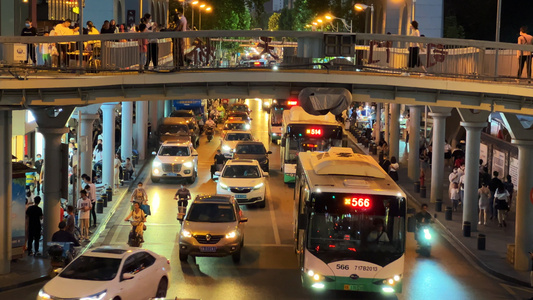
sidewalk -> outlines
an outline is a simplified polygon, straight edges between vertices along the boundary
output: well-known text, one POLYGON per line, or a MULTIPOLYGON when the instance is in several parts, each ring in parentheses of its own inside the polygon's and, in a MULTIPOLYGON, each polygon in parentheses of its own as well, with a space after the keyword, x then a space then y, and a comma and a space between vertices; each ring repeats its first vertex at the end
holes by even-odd
MULTIPOLYGON (((27 256, 26 253, 23 258, 11 262, 11 273, 4 275, 0 275, 0 292, 18 288, 49 280, 48 270, 50 266, 49 259, 42 257, 27 256)), ((136 177, 134 180, 126 182, 120 187, 118 191, 113 194, 112 202, 108 202, 108 206, 103 208, 103 213, 97 213, 97 227, 92 229, 92 234, 88 243, 81 243, 80 254, 88 250, 97 241, 115 212, 121 201, 131 192, 130 188, 135 186, 139 177, 136 177)), ((142 174, 147 161, 140 161, 137 167, 137 176, 142 174)))
MULTIPOLYGON (((451 221, 445 220, 445 216, 444 211, 446 206, 451 206, 452 204, 447 194, 447 190, 449 183, 448 178, 451 168, 445 167, 444 186, 442 212, 435 213, 435 204, 430 203, 431 179, 431 172, 428 171, 425 179, 427 190, 427 198, 422 198, 419 193, 415 193, 414 182, 409 179, 407 173, 407 154, 405 141, 400 140, 400 164, 398 185, 402 188, 407 195, 409 201, 413 201, 418 208, 423 202, 429 204, 429 212, 433 215, 437 215, 435 222, 442 236, 448 240, 460 253, 492 275, 506 281, 519 285, 530 287, 529 271, 520 272, 514 269, 513 265, 507 262, 507 248, 509 244, 514 244, 515 224, 515 219, 514 208, 512 208, 506 220, 508 226, 504 228, 499 228, 496 217, 492 220, 488 221, 486 226, 482 225, 478 225, 478 232, 472 232, 470 237, 464 237, 462 230, 462 206, 457 212, 453 212, 451 221), (477 240, 478 234, 484 234, 486 237, 486 250, 477 250, 477 240)), ((347 132, 349 141, 354 144, 364 152, 368 154, 370 152, 362 144, 358 144, 352 134, 347 132)), ((378 155, 372 155, 377 162, 378 155)))

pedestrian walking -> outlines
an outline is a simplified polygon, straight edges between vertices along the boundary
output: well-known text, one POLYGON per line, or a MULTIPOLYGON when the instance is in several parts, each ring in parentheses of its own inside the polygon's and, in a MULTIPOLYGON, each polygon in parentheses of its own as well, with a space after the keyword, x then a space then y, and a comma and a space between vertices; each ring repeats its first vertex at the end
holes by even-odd
POLYGON ((487 211, 489 210, 490 206, 490 190, 487 183, 483 183, 481 188, 478 189, 478 197, 479 215, 478 224, 482 225, 480 224, 486 225, 487 219, 487 211))
POLYGON ((395 156, 392 156, 390 162, 389 172, 388 172, 390 177, 396 182, 397 182, 399 177, 398 176, 399 164, 395 156))
POLYGON ((42 159, 41 154, 37 154, 34 166, 36 170, 37 175, 36 186, 36 193, 39 194, 41 189, 40 180, 40 174, 42 170, 42 163, 43 163, 42 159))
POLYGON ((65 219, 66 224, 65 231, 70 232, 68 233, 74 234, 75 232, 75 223, 74 208, 72 205, 68 205, 67 208, 67 215, 65 219))
POLYGON ((460 175, 458 172, 458 168, 456 167, 455 166, 451 174, 450 172, 449 179, 449 195, 451 192, 452 187, 453 189, 454 183, 460 184, 459 183, 460 175))
POLYGON ((512 204, 513 195, 514 191, 514 185, 512 182, 512 177, 511 175, 507 175, 506 180, 504 183, 504 186, 507 191, 508 191, 509 195, 509 202, 508 200, 509 209, 511 208, 512 204))
POLYGON ((79 212, 78 218, 79 220, 79 225, 82 239, 89 241, 89 227, 90 211, 92 206, 90 200, 87 196, 86 190, 80 190, 80 198, 77 203, 77 208, 79 212))
POLYGON ((453 205, 453 211, 457 211, 460 200, 460 193, 458 183, 454 182, 451 189, 450 188, 450 193, 449 195, 453 205))
MULTIPOLYGON (((421 65, 419 52, 420 54, 420 45, 421 44, 412 42, 409 47, 408 49, 409 53, 408 60, 408 67, 409 69, 413 69, 418 67, 422 67, 424 72, 426 72, 425 68, 421 65)), ((413 20, 411 23, 411 32, 410 36, 416 37, 420 37, 419 25, 417 21, 413 20)))
POLYGON ((91 227, 96 227, 97 220, 96 211, 96 203, 97 197, 96 190, 96 186, 92 181, 90 177, 86 174, 83 174, 82 177, 83 180, 85 185, 84 189, 87 191, 87 197, 90 199, 92 208, 91 209, 91 214, 93 222, 91 227))
MULTIPOLYGON (((158 46, 157 39, 149 39, 147 58, 144 68, 146 71, 149 67, 151 61, 154 69, 157 69, 158 65, 158 46)), ((144 17, 146 21, 146 32, 156 32, 157 30, 157 24, 154 22, 152 22, 151 16, 148 12, 144 16, 144 17)))
POLYGON ((118 190, 120 186, 120 171, 122 163, 121 158, 120 160, 119 154, 117 154, 115 155, 114 164, 114 182, 115 190, 118 190))
MULTIPOLYGON (((26 172, 26 190, 28 190, 33 194, 35 190, 36 184, 38 179, 37 175, 38 176, 36 172, 32 170, 33 171, 26 172)), ((33 169, 31 162, 27 162, 26 165, 28 168, 33 169)))
MULTIPOLYGON (((149 44, 147 39, 139 39, 139 48, 140 58, 139 69, 139 73, 143 73, 146 68, 145 66, 147 59, 148 48, 148 44, 149 44)), ((147 32, 146 25, 147 24, 140 24, 139 27, 139 32, 147 32)))
POLYGON ((452 149, 452 148, 448 141, 446 139, 445 141, 444 152, 444 156, 446 164, 449 167, 451 167, 452 149))
MULTIPOLYGON (((530 81, 531 77, 531 69, 532 51, 527 51, 517 50, 518 64, 518 69, 517 78, 520 79, 521 77, 524 66, 526 63, 527 77, 530 81)), ((529 35, 527 26, 521 26, 518 41, 518 45, 533 45, 533 36, 529 35)))
MULTIPOLYGON (((173 49, 174 57, 174 67, 183 67, 185 64, 185 54, 186 40, 183 38, 178 38, 173 40, 174 45, 173 49)), ((177 14, 177 19, 175 31, 180 31, 182 32, 187 31, 187 19, 180 10, 177 14)))
MULTIPOLYGON (((25 22, 25 27, 22 29, 21 36, 37 36, 37 30, 36 28, 32 26, 32 23, 30 19, 26 19, 25 22)), ((37 64, 36 57, 35 45, 33 43, 29 43, 28 45, 27 43, 27 55, 26 59, 23 63, 28 63, 28 57, 30 58, 32 63, 34 66, 37 64)))
POLYGON ((506 227, 506 223, 505 221, 506 215, 509 209, 508 202, 509 204, 509 194, 505 188, 503 184, 500 184, 497 190, 494 195, 495 205, 496 210, 497 208, 499 227, 506 227))
POLYGON ((500 185, 503 185, 502 181, 498 178, 499 174, 497 170, 493 172, 493 177, 490 181, 489 184, 489 188, 491 192, 491 198, 490 202, 491 206, 491 210, 490 219, 492 220, 496 215, 496 211, 494 197, 496 191, 500 185))
POLYGON ((28 255, 33 255, 38 256, 42 254, 39 251, 39 243, 41 235, 41 220, 43 220, 43 212, 39 205, 41 201, 41 197, 37 196, 34 199, 34 204, 28 207, 26 211, 27 237, 28 235, 27 241, 28 255), (31 248, 33 244, 34 248, 31 248), (32 251, 35 250, 35 252, 32 251))

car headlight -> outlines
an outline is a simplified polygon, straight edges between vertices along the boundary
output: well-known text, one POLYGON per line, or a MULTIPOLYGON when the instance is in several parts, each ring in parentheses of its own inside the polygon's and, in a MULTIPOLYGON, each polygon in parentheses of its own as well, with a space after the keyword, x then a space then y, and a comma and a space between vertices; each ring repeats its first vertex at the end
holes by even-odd
POLYGON ((190 168, 194 165, 193 164, 192 162, 185 162, 183 165, 185 166, 183 167, 190 168))
POLYGON ((249 124, 245 124, 244 128, 245 126, 245 130, 249 130, 250 129, 250 125, 249 124))
POLYGON ((105 298, 107 290, 105 290, 101 292, 90 296, 80 298, 80 300, 101 300, 105 298))
POLYGON ((182 230, 181 233, 182 236, 188 238, 192 237, 192 233, 190 231, 186 230, 182 230))
POLYGON ((252 188, 255 190, 260 189, 264 184, 265 183, 260 183, 256 185, 252 188))
POLYGON ((226 238, 231 239, 235 238, 237 234, 236 231, 232 231, 226 234, 226 238))
POLYGON ((230 151, 231 149, 232 148, 227 145, 223 145, 222 148, 222 149, 226 151, 230 151))
POLYGON ((225 190, 228 190, 228 186, 223 183, 219 182, 220 189, 221 188, 225 190))
POLYGON ((152 167, 157 168, 157 167, 161 167, 161 165, 162 165, 160 161, 153 161, 152 167))
POLYGON ((45 293, 43 289, 41 289, 38 294, 38 298, 36 299, 40 300, 44 300, 51 299, 51 296, 49 294, 45 293))

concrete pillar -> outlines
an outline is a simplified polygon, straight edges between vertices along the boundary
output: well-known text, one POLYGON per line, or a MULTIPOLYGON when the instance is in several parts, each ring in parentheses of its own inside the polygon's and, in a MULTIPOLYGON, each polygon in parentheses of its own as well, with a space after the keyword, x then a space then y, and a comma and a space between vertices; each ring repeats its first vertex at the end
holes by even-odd
POLYGON ((481 142, 481 130, 487 126, 487 122, 461 122, 460 125, 464 127, 466 131, 466 142, 465 165, 464 195, 463 204, 463 222, 467 221, 471 223, 471 231, 477 231, 478 213, 478 195, 479 173, 480 144, 481 142))
POLYGON ((409 106, 410 123, 409 134, 409 142, 408 165, 408 177, 413 181, 418 181, 420 176, 419 145, 420 147, 420 120, 421 106, 409 106))
POLYGON ((104 103, 101 108, 103 113, 103 150, 102 173, 102 183, 108 187, 114 188, 114 168, 115 146, 115 108, 118 103, 104 103))
POLYGON ((62 153, 61 148, 61 139, 64 134, 68 132, 68 127, 50 128, 43 128, 39 127, 38 130, 43 135, 44 141, 44 160, 43 201, 43 219, 45 220, 43 224, 43 246, 42 253, 46 253, 47 244, 51 239, 53 234, 57 231, 57 227, 60 221, 59 211, 60 213, 61 183, 62 176, 59 176, 62 168, 68 166, 62 166, 62 155, 67 155, 62 153))
MULTIPOLYGON (((78 141, 78 153, 80 153, 80 174, 87 174, 91 177, 92 167, 92 152, 93 122, 99 117, 94 114, 81 114, 80 131, 79 130, 80 138, 78 141)), ((78 196, 76 194, 75 200, 78 196)), ((77 182, 82 182, 81 180, 77 182)))
POLYGON ((512 139, 513 144, 517 145, 519 149, 519 168, 517 192, 516 203, 515 241, 515 256, 514 269, 521 271, 530 271, 529 265, 531 260, 528 252, 532 251, 533 245, 533 176, 531 176, 531 170, 533 170, 533 140, 525 141, 512 139))
POLYGON ((375 141, 378 146, 381 140, 381 130, 382 126, 381 119, 381 115, 382 103, 376 103, 376 113, 377 131, 375 134, 375 141))
POLYGON ((147 137, 148 131, 147 133, 148 113, 148 101, 137 101, 136 114, 137 136, 137 149, 139 153, 139 159, 143 161, 146 157, 147 141, 147 137))
POLYGON ((443 192, 444 170, 444 154, 445 136, 446 118, 452 115, 449 113, 436 113, 432 112, 428 114, 433 118, 433 138, 431 176, 431 191, 430 202, 435 203, 437 199, 443 200, 443 192))
POLYGON ((398 162, 400 161, 399 152, 400 130, 399 122, 400 112, 400 105, 395 103, 390 103, 391 118, 390 125, 390 132, 389 141, 390 139, 389 148, 389 157, 395 156, 398 162))
POLYGON ((132 161, 132 141, 133 135, 132 137, 133 127, 133 102, 122 102, 121 135, 121 157, 123 161, 129 157, 132 161))
POLYGON ((390 104, 388 103, 384 103, 384 116, 385 114, 384 123, 384 135, 385 141, 389 144, 390 142, 389 135, 390 127, 389 129, 390 124, 389 119, 390 121, 389 110, 390 104))
POLYGON ((159 121, 166 116, 165 113, 165 100, 159 100, 158 103, 158 119, 159 121))
POLYGON ((158 102, 160 101, 150 101, 149 104, 150 118, 151 128, 151 132, 152 136, 155 134, 158 126, 158 102))
POLYGON ((165 117, 169 117, 172 111, 173 111, 172 100, 166 100, 165 103, 165 107, 164 111, 165 111, 164 115, 165 117))
MULTIPOLYGON (((0 111, 0 139, 2 143, 0 150, 0 228, 3 228, 0 231, 0 274, 6 274, 10 273, 10 267, 12 252, 12 228, 11 223, 12 215, 11 211, 12 193, 12 112, 9 110, 0 111)), ((18 216, 23 218, 25 216, 18 216)))

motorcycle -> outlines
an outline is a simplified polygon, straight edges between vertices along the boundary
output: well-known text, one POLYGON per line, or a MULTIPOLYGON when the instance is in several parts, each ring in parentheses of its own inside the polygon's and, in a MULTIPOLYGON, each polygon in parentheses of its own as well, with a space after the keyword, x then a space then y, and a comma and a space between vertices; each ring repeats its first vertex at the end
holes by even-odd
POLYGON ((49 275, 51 278, 55 277, 58 273, 72 261, 76 255, 74 247, 72 243, 62 242, 47 242, 48 248, 47 252, 50 258, 50 262, 49 275))
POLYGON ((180 224, 182 224, 186 213, 187 206, 181 205, 180 206, 180 202, 178 198, 173 198, 176 200, 178 200, 178 207, 177 220, 178 220, 180 224))
POLYGON ((416 233, 415 233, 417 237, 418 249, 417 247, 416 252, 423 256, 430 257, 431 253, 431 249, 432 243, 431 245, 432 235, 431 226, 428 224, 423 224, 421 225, 420 225, 416 233))
POLYGON ((141 247, 141 246, 144 241, 143 242, 143 237, 136 232, 137 226, 139 226, 138 222, 136 221, 131 220, 129 221, 132 226, 132 228, 129 234, 127 244, 131 247, 141 247))
POLYGON ((209 142, 213 139, 214 131, 214 127, 210 126, 208 126, 205 128, 205 132, 207 137, 207 141, 209 142))

